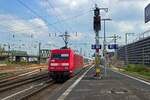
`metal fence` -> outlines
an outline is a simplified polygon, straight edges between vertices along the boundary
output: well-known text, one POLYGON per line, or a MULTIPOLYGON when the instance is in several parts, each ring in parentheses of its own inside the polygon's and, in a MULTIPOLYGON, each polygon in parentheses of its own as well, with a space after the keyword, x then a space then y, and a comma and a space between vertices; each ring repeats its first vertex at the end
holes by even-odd
POLYGON ((129 64, 139 64, 150 65, 150 36, 149 36, 145 38, 137 41, 133 43, 129 44, 125 46, 119 47, 119 49, 117 51, 118 57, 119 59, 124 61, 129 64))

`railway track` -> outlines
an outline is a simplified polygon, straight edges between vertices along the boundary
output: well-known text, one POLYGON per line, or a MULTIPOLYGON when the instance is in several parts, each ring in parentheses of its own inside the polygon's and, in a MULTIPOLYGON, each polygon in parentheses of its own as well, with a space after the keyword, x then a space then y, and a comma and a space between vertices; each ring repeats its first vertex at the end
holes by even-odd
MULTIPOLYGON (((41 71, 39 70, 42 69, 42 71, 46 69, 44 68, 41 67, 41 68, 28 69, 15 71, 13 72, 8 72, 8 75, 10 73, 14 73, 11 75, 9 75, 5 77, 1 77, 0 80, 0 84, 1 82, 2 81, 7 81, 11 79, 14 79, 18 77, 23 76, 27 74, 31 74, 30 73, 41 71)), ((7 72, 6 71, 6 73, 7 73, 7 72)))
POLYGON ((50 80, 49 81, 47 80, 45 81, 35 85, 31 85, 30 87, 24 89, 24 90, 16 92, 17 93, 12 94, 1 99, 2 100, 28 100, 29 97, 30 99, 30 97, 35 95, 37 93, 41 91, 50 86, 52 87, 55 83, 54 81, 50 80))
POLYGON ((54 87, 52 86, 56 83, 55 82, 51 80, 48 82, 44 83, 44 85, 36 89, 35 89, 31 92, 23 96, 20 100, 30 100, 31 97, 37 94, 43 90, 49 87, 54 87))
POLYGON ((8 82, 0 84, 0 92, 3 92, 13 88, 17 88, 16 87, 30 83, 44 78, 47 78, 47 72, 46 74, 38 75, 28 78, 17 80, 10 82, 8 82))
POLYGON ((33 70, 35 71, 31 71, 26 73, 20 74, 16 76, 9 77, 4 79, 0 79, 0 84, 4 84, 4 83, 8 82, 12 81, 11 82, 19 79, 20 77, 21 79, 27 76, 31 76, 39 72, 37 71, 39 70, 33 70))
MULTIPOLYGON (((37 75, 27 76, 29 77, 19 79, 15 79, 9 82, 10 81, 7 81, 3 83, 0 84, 0 99, 3 100, 33 100, 31 99, 42 93, 47 89, 51 89, 49 90, 53 91, 53 89, 57 88, 62 85, 55 84, 55 82, 49 79, 48 80, 48 76, 47 72, 45 73, 41 73, 37 75)), ((82 72, 81 70, 80 74, 82 72)))
POLYGON ((44 73, 35 74, 37 75, 28 76, 23 78, 19 78, 18 80, 18 78, 10 81, 5 81, 0 83, 0 99, 3 100, 20 100, 22 96, 24 98, 28 96, 27 94, 32 93, 32 92, 33 91, 35 92, 34 90, 38 90, 38 91, 43 88, 47 86, 48 85, 50 81, 48 80, 48 76, 47 72, 42 72, 44 73), (18 95, 23 94, 25 93, 23 92, 27 92, 25 95, 24 95, 17 97, 18 95), (30 92, 29 92, 26 91, 31 90, 30 92), (12 98, 16 97, 15 98, 15 99, 12 98))
MULTIPOLYGON (((37 92, 29 94, 30 95, 26 96, 20 100, 47 100, 51 94, 52 93, 56 90, 54 89, 58 89, 58 91, 61 87, 62 86, 67 82, 63 83, 65 82, 59 83, 55 82, 57 83, 50 83, 50 85, 48 85, 39 90, 39 92, 37 89, 37 92)), ((86 72, 87 67, 86 67, 78 73, 75 77, 78 77, 78 74, 80 76, 85 70, 86 72)), ((89 66, 88 64, 87 66, 89 66)))

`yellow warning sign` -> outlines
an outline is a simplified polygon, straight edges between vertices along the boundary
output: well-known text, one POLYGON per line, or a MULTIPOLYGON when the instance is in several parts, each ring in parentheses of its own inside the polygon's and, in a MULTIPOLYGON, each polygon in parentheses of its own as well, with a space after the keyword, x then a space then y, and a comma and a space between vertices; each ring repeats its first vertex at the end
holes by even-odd
POLYGON ((96 67, 96 73, 100 73, 100 68, 98 67, 96 67))
POLYGON ((100 60, 97 54, 95 58, 95 63, 98 64, 100 63, 100 60))

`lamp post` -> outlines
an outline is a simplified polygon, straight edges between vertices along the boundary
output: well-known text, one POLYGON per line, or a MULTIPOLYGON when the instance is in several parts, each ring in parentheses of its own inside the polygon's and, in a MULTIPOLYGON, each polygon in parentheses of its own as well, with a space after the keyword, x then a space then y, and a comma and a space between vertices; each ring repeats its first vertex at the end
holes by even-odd
MULTIPOLYGON (((120 36, 119 36, 115 34, 114 35, 112 38, 114 39, 114 44, 117 45, 117 39, 120 39, 122 37, 120 36)), ((117 57, 117 48, 113 49, 115 50, 114 53, 115 51, 114 55, 116 59, 117 57)))
POLYGON ((127 66, 128 62, 128 53, 127 46, 127 42, 128 38, 127 40, 128 36, 128 35, 132 35, 136 33, 125 33, 125 63, 127 66))
POLYGON ((39 50, 37 52, 38 60, 39 65, 41 62, 41 47, 42 43, 39 41, 34 41, 37 43, 37 47, 35 47, 39 50))
POLYGON ((106 30, 105 25, 105 21, 111 21, 113 19, 107 18, 106 19, 102 19, 100 20, 104 22, 104 36, 103 47, 104 45, 103 52, 103 57, 104 55, 104 50, 106 50, 106 30))
POLYGON ((39 42, 39 65, 41 61, 41 42, 39 42))
POLYGON ((102 19, 100 20, 104 22, 104 35, 103 48, 103 52, 104 64, 104 71, 105 77, 107 75, 106 66, 106 38, 105 25, 105 21, 111 21, 113 19, 107 18, 106 19, 102 19))

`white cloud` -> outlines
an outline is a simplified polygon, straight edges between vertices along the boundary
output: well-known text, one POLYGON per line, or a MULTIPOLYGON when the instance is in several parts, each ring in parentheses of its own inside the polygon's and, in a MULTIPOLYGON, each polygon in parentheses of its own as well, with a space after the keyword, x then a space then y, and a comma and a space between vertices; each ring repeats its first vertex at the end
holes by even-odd
POLYGON ((0 27, 4 27, 3 30, 10 32, 12 32, 18 34, 23 34, 30 35, 32 34, 36 36, 37 35, 43 34, 47 34, 48 32, 48 27, 47 25, 42 19, 36 18, 28 20, 23 19, 16 17, 18 16, 7 15, 1 14, 0 16, 1 24, 0 22, 0 27))
MULTIPOLYGON (((98 6, 103 7, 108 7, 109 9, 108 13, 106 14, 107 13, 103 11, 101 12, 102 18, 112 18, 112 22, 108 25, 110 26, 109 29, 106 25, 107 31, 109 31, 111 33, 120 33, 131 32, 140 33, 146 31, 148 28, 149 30, 149 23, 147 24, 144 23, 144 9, 146 5, 150 2, 150 0, 48 0, 54 5, 56 12, 55 12, 47 6, 49 5, 43 5, 42 7, 46 8, 49 11, 48 14, 55 14, 60 16, 59 18, 68 18, 75 15, 78 15, 78 13, 86 11, 93 8, 94 6, 94 2, 97 2, 98 6), (91 2, 94 1, 93 3, 91 2)), ((83 30, 83 26, 88 28, 92 26, 92 24, 88 22, 92 21, 93 13, 94 12, 91 12, 91 16, 85 16, 81 18, 71 22, 70 23, 69 25, 73 25, 82 33, 77 33, 79 34, 78 37, 75 36, 70 39, 74 41, 78 41, 82 42, 82 40, 88 39, 89 41, 94 39, 95 34, 91 35, 93 37, 87 36, 89 38, 84 38, 85 36, 85 34, 83 30)), ((123 36, 125 35, 123 34, 119 34, 123 36)), ((114 34, 110 34, 108 35, 112 35, 114 34)), ((70 31, 69 29, 68 31, 70 31)), ((103 33, 103 30, 102 31, 103 33)))
POLYGON ((109 25, 113 26, 114 30, 116 30, 116 32, 124 33, 127 32, 134 32, 138 33, 143 32, 149 29, 150 27, 149 28, 150 23, 145 24, 143 20, 139 20, 141 21, 114 21, 109 25))
POLYGON ((68 16, 67 17, 71 16, 75 14, 76 15, 78 11, 80 11, 84 9, 87 9, 88 12, 89 8, 88 8, 90 4, 89 5, 89 0, 41 0, 39 4, 40 4, 41 7, 45 8, 48 14, 57 15, 57 14, 62 16, 64 17, 68 16), (53 5, 55 7, 53 7, 55 10, 55 12, 49 4, 53 5))
POLYGON ((120 29, 121 32, 132 32, 134 29, 134 24, 133 26, 130 22, 126 22, 122 21, 124 22, 120 22, 117 24, 117 28, 120 29))
POLYGON ((83 37, 84 33, 79 32, 75 34, 72 34, 70 39, 73 40, 79 40, 83 37))

